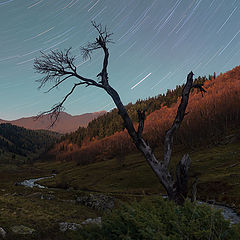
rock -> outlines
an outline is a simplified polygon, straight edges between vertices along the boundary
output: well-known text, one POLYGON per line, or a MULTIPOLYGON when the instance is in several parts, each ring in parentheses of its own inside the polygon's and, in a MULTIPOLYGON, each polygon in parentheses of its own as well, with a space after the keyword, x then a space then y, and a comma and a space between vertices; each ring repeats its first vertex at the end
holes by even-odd
POLYGON ((213 198, 212 200, 208 200, 207 203, 211 205, 212 204, 213 206, 216 202, 213 198))
POLYGON ((1 226, 0 228, 0 237, 5 238, 6 236, 6 232, 1 226))
POLYGON ((18 193, 15 192, 11 195, 14 196, 23 196, 23 194, 22 193, 18 193))
POLYGON ((27 196, 30 198, 39 198, 43 200, 51 200, 55 199, 55 196, 51 194, 43 194, 40 192, 37 192, 33 193, 27 196))
POLYGON ((33 198, 41 198, 42 194, 41 192, 36 192, 31 194, 30 194, 26 197, 33 198))
POLYGON ((88 194, 90 195, 86 195, 77 197, 76 202, 92 208, 97 210, 104 211, 112 210, 114 207, 114 198, 103 194, 88 194))
POLYGON ((13 226, 11 229, 13 233, 14 232, 16 234, 27 235, 31 235, 34 231, 35 233, 35 230, 25 226, 21 225, 17 226, 13 226))
POLYGON ((67 232, 65 231, 69 230, 75 231, 81 228, 81 224, 73 223, 66 222, 63 222, 59 223, 59 228, 61 232, 67 232))
POLYGON ((85 225, 90 224, 96 224, 100 226, 101 226, 102 220, 101 222, 101 217, 99 217, 92 219, 93 218, 89 218, 82 222, 81 224, 85 225))
POLYGON ((64 199, 60 199, 60 201, 68 203, 75 204, 76 202, 76 200, 70 200, 64 199))
POLYGON ((56 192, 52 191, 48 191, 48 194, 54 194, 56 192))
POLYGON ((55 196, 50 194, 47 194, 43 195, 42 193, 41 198, 43 200, 51 200, 55 199, 55 196))

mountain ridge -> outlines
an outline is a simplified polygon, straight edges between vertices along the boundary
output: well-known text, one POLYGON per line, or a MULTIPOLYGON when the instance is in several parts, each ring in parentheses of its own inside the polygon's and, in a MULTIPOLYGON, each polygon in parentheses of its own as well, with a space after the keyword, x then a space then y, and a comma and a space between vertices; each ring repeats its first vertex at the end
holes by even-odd
POLYGON ((60 112, 59 118, 52 128, 51 125, 51 121, 50 114, 47 114, 43 116, 36 120, 36 116, 28 117, 24 117, 14 120, 6 120, 0 119, 0 124, 3 123, 7 123, 28 129, 33 130, 48 130, 61 133, 63 134, 72 132, 76 130, 80 127, 86 127, 90 121, 91 121, 99 116, 103 115, 107 112, 105 111, 98 111, 100 112, 86 113, 79 115, 72 115, 68 113, 64 112, 60 112))

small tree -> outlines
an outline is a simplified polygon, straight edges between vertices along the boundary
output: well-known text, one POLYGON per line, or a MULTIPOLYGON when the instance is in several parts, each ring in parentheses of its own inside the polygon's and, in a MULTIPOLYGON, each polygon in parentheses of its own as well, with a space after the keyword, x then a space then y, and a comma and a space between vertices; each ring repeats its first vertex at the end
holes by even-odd
POLYGON ((122 102, 118 93, 109 83, 107 67, 108 67, 109 53, 107 45, 112 42, 110 38, 112 34, 107 31, 102 25, 91 22, 98 33, 98 38, 96 38, 94 42, 88 43, 87 46, 82 48, 82 54, 84 59, 91 58, 91 55, 95 50, 102 49, 104 54, 102 69, 97 76, 98 80, 94 80, 80 75, 75 64, 74 63, 75 57, 70 54, 71 48, 64 51, 55 50, 47 54, 42 52, 42 56, 34 60, 34 68, 36 72, 44 75, 44 77, 37 81, 40 83, 39 89, 47 83, 53 83, 52 87, 47 92, 51 91, 64 83, 68 79, 74 77, 77 81, 69 92, 64 97, 61 102, 55 105, 48 111, 43 112, 41 115, 51 113, 52 123, 53 126, 58 118, 59 114, 63 109, 63 104, 74 91, 78 87, 83 85, 88 86, 94 86, 105 90, 111 97, 118 109, 118 113, 124 121, 124 125, 138 150, 143 154, 146 160, 164 187, 170 200, 174 201, 178 204, 183 204, 187 195, 188 171, 190 164, 190 158, 188 154, 185 154, 176 167, 176 181, 168 170, 172 152, 173 140, 174 134, 179 127, 184 118, 191 88, 198 88, 202 91, 206 91, 202 88, 202 84, 193 84, 193 74, 191 71, 187 77, 187 82, 183 90, 181 102, 178 108, 176 117, 170 129, 166 132, 164 144, 164 155, 162 161, 158 161, 149 145, 142 136, 143 128, 144 130, 145 111, 138 110, 138 126, 137 131, 134 127, 133 123, 128 114, 122 102))

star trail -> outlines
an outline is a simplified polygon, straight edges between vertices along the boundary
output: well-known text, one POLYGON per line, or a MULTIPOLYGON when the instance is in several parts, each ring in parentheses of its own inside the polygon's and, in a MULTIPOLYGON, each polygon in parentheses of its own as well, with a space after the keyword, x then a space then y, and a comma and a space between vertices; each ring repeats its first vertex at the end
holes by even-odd
MULTIPOLYGON (((108 31, 113 33, 112 39, 114 43, 108 45, 110 54, 108 71, 110 84, 119 92, 124 104, 165 92, 184 82, 188 73, 193 70, 196 77, 227 71, 240 64, 240 1, 230 0, 106 0, 0 0, 0 43, 1 47, 0 56, 0 119, 15 119, 35 115, 42 111, 47 110, 54 104, 60 101, 64 95, 70 90, 72 85, 77 80, 71 79, 63 86, 49 93, 38 90, 37 79, 42 77, 33 71, 33 61, 43 53, 58 49, 64 50, 72 46, 72 54, 76 56, 75 64, 79 73, 86 77, 97 79, 97 74, 101 71, 103 56, 102 51, 96 51, 90 60, 82 60, 80 48, 95 39, 97 35, 91 24, 93 20, 107 27, 108 31)), ((78 89, 65 105, 66 111, 73 115, 102 110, 110 110, 115 106, 109 96, 100 89, 92 87, 78 89)))

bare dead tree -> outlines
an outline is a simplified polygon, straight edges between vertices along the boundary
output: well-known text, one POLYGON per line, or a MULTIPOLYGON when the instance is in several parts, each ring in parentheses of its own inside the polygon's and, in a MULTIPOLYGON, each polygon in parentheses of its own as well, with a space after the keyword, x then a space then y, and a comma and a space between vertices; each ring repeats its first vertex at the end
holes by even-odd
POLYGON ((187 105, 188 105, 189 96, 191 89, 198 88, 204 93, 203 84, 193 84, 193 74, 191 71, 187 77, 187 81, 182 93, 181 103, 178 108, 177 114, 173 123, 169 130, 166 132, 164 144, 164 156, 161 161, 157 160, 151 148, 142 136, 145 118, 145 111, 138 110, 138 129, 136 130, 117 92, 109 83, 107 66, 108 68, 109 52, 107 44, 112 42, 110 38, 112 34, 108 33, 107 29, 102 27, 103 26, 92 21, 93 27, 98 31, 98 38, 96 38, 94 42, 88 43, 87 46, 82 48, 82 54, 84 59, 92 57, 90 56, 95 50, 102 49, 104 54, 103 63, 101 71, 97 76, 98 81, 84 77, 78 73, 77 68, 74 63, 75 57, 70 55, 71 47, 67 50, 63 51, 56 50, 46 54, 44 52, 40 58, 35 59, 34 64, 34 68, 36 72, 44 75, 44 77, 37 81, 40 83, 39 89, 49 82, 53 85, 47 92, 51 91, 61 85, 70 78, 73 77, 78 81, 72 86, 72 89, 64 97, 61 102, 55 105, 48 111, 43 112, 42 115, 50 112, 53 120, 52 125, 54 124, 63 108, 63 105, 68 98, 74 91, 78 87, 82 85, 89 86, 93 86, 104 89, 111 97, 118 109, 118 112, 124 121, 124 125, 138 150, 143 154, 146 160, 164 187, 170 200, 174 201, 178 204, 183 204, 188 192, 188 172, 190 164, 190 158, 188 154, 185 154, 176 167, 176 181, 168 170, 172 152, 173 144, 173 137, 176 131, 179 127, 184 118, 187 105))

